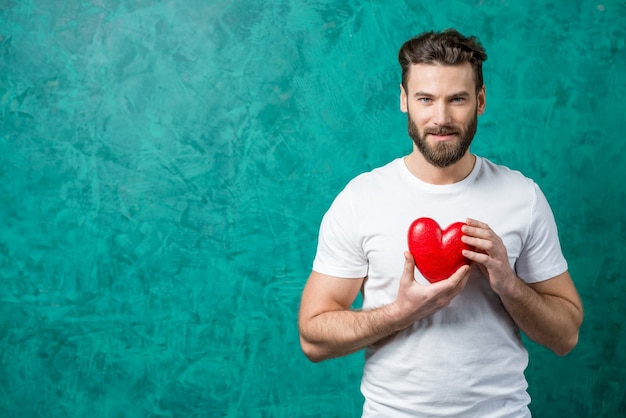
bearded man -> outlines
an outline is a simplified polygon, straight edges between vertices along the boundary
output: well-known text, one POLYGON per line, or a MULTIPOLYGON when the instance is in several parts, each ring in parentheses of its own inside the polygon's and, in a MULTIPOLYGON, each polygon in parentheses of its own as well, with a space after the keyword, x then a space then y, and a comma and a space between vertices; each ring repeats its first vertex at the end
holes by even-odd
POLYGON ((312 271, 302 293, 299 321, 301 348, 308 358, 315 362, 365 350, 365 363, 361 385, 364 417, 529 417, 527 385, 524 373, 529 360, 520 333, 563 356, 576 345, 584 311, 560 247, 556 223, 548 202, 536 183, 517 172, 470 153, 470 146, 477 129, 477 119, 486 109, 486 94, 481 67, 487 56, 479 41, 451 29, 439 33, 427 32, 405 42, 398 53, 402 76, 399 108, 408 115, 408 131, 414 145, 412 153, 353 179, 336 198, 321 222, 317 251, 312 271), (461 253, 471 263, 461 266, 449 278, 431 283, 421 274, 407 248, 407 230, 416 218, 432 218, 441 226, 464 221, 462 242, 469 247, 461 253), (360 291, 363 297, 362 309, 351 308, 360 291))

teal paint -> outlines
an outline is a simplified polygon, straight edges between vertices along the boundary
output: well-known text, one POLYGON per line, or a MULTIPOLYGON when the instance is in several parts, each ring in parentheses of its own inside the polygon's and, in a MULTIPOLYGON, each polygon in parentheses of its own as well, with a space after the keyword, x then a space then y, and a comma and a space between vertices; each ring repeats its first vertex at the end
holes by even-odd
POLYGON ((485 67, 488 109, 481 118, 474 151, 523 171, 538 181, 553 205, 572 273, 588 312, 578 348, 566 358, 558 358, 530 342, 531 362, 528 372, 533 411, 539 416, 617 416, 626 409, 625 286, 621 277, 625 259, 624 120, 622 93, 626 86, 625 5, 622 1, 428 2, 284 1, 20 1, 0 1, 0 415, 28 417, 358 416, 362 400, 358 391, 361 354, 313 365, 299 352, 296 318, 300 292, 310 269, 319 221, 333 197, 351 177, 409 151, 405 117, 398 110, 399 73, 395 59, 401 41, 425 29, 451 27, 480 36, 490 56, 485 67))

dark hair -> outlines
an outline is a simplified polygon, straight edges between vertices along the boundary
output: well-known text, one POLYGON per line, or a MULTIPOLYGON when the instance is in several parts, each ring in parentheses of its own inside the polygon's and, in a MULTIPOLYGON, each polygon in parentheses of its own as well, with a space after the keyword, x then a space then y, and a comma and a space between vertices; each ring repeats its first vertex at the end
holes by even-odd
POLYGON ((459 65, 469 61, 474 71, 477 93, 483 86, 482 63, 488 58, 484 48, 475 36, 465 37, 454 29, 448 29, 438 33, 429 31, 410 39, 404 43, 400 49, 398 57, 402 72, 402 86, 407 89, 409 71, 412 64, 430 64, 459 65))

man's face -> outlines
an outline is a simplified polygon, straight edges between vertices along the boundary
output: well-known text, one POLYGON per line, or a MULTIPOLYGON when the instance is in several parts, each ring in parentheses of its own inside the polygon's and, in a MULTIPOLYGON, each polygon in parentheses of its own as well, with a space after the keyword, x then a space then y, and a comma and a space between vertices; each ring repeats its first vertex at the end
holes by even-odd
POLYGON ((439 167, 447 167, 459 161, 467 152, 477 129, 477 116, 483 113, 485 106, 485 93, 484 88, 476 95, 473 69, 469 63, 456 66, 417 64, 411 67, 406 90, 401 86, 401 111, 408 113, 408 131, 416 147, 430 164, 439 167))

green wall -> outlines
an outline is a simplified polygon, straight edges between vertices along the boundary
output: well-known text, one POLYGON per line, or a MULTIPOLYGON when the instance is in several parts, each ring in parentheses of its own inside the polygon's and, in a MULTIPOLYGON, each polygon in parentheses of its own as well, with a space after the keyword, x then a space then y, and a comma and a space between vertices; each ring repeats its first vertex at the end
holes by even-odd
POLYGON ((319 221, 333 198, 351 177, 410 151, 405 115, 399 112, 397 50, 405 39, 423 30, 451 27, 480 36, 490 56, 485 65, 487 108, 472 151, 525 172, 541 185, 554 208, 570 269, 587 309, 578 347, 563 359, 530 342, 531 362, 528 372, 533 412, 542 417, 614 417, 626 414, 626 282, 624 278, 626 223, 625 161, 626 9, 625 1, 487 1, 225 0, 49 0, 1 0, 0 5, 0 417, 346 417, 359 415, 362 399, 359 390, 362 354, 311 365, 299 351, 296 323, 299 296, 313 261, 319 221))

